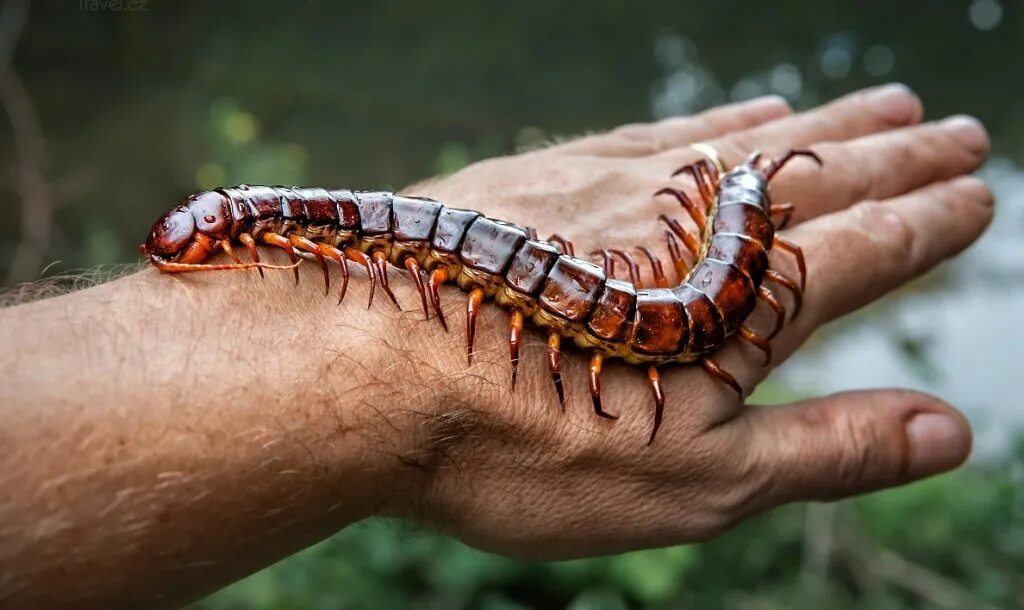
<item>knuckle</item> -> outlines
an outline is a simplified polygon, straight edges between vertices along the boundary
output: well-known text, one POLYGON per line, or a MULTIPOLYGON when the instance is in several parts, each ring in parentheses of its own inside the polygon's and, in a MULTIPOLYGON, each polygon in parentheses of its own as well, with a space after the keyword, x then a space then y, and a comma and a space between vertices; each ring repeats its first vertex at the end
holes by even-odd
POLYGON ((859 230, 869 239, 873 240, 885 253, 890 260, 903 260, 913 263, 920 259, 916 229, 903 214, 891 205, 877 201, 866 201, 857 206, 859 230))

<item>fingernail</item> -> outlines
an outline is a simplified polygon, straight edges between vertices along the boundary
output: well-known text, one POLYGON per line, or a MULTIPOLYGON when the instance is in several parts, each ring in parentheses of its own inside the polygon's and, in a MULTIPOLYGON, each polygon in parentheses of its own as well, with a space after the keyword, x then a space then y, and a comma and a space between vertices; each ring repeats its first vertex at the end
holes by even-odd
POLYGON ((967 115, 956 115, 943 121, 943 127, 951 132, 960 142, 973 151, 978 152, 988 151, 989 146, 989 138, 986 130, 984 126, 977 118, 967 115))
POLYGON ((963 422, 945 414, 933 413, 919 413, 908 422, 906 429, 909 444, 908 453, 907 476, 912 479, 917 479, 952 469, 962 463, 969 455, 971 443, 970 430, 964 426, 963 422))
POLYGON ((870 93, 867 97, 868 102, 889 122, 895 124, 908 124, 920 120, 921 112, 921 104, 919 99, 909 87, 901 83, 896 83, 881 87, 870 93))

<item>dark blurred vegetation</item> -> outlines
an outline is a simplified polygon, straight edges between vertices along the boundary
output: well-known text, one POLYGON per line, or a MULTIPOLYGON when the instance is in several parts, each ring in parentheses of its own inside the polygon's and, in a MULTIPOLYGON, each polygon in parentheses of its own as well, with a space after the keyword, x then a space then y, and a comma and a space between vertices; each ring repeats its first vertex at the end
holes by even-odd
MULTIPOLYGON (((188 193, 222 183, 290 183, 399 188, 422 177, 542 141, 766 93, 781 93, 801 109, 864 86, 895 80, 907 82, 925 98, 929 119, 963 111, 980 117, 992 132, 996 154, 1024 161, 1024 5, 1016 1, 926 2, 613 2, 569 3, 223 2, 148 0, 143 6, 81 0, 34 2, 20 28, 23 0, 7 0, 0 11, 0 109, 7 120, 0 133, 0 286, 95 264, 130 261, 155 216, 188 193)), ((1024 608, 1024 448, 929 482, 840 504, 792 507, 755 520, 710 543, 565 563, 524 563, 475 552, 452 540, 393 522, 364 523, 201 602, 201 608, 574 608, 880 609, 1024 608)))

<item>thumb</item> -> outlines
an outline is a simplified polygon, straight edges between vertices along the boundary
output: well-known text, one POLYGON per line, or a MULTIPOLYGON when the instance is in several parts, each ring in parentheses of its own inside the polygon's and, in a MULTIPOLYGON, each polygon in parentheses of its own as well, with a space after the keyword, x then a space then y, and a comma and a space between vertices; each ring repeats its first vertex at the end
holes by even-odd
POLYGON ((842 393, 783 406, 750 409, 734 422, 747 445, 751 462, 749 472, 757 473, 763 488, 771 491, 763 500, 775 505, 795 500, 828 500, 902 484, 952 469, 965 461, 971 450, 971 432, 969 424, 959 412, 938 399, 921 393, 897 390, 876 390, 842 393))

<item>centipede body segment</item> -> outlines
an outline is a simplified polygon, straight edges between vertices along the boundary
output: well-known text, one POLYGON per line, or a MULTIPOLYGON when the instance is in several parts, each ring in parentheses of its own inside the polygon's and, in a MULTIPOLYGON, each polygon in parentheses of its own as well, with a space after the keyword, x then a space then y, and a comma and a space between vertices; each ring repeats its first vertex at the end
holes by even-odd
POLYGON ((807 271, 800 247, 776 235, 773 213, 789 219, 793 205, 772 205, 767 188, 768 182, 792 157, 807 156, 821 164, 815 153, 796 149, 765 165, 757 152, 724 175, 706 159, 679 169, 694 179, 700 200, 694 201, 680 188, 663 189, 656 194, 674 197, 696 226, 698 235, 688 232, 678 220, 663 215, 667 250, 679 283, 672 285, 658 256, 648 247, 637 248, 650 266, 654 286, 642 286, 639 262, 628 250, 609 248, 598 251, 601 266, 576 256, 573 243, 558 233, 542 241, 531 228, 486 217, 474 211, 446 207, 437 201, 385 192, 242 185, 195 194, 158 219, 141 250, 161 271, 174 273, 198 271, 291 268, 298 284, 297 265, 307 259, 322 267, 326 293, 331 289, 329 262, 339 265, 342 277, 337 303, 344 301, 350 277, 348 262, 363 267, 371 284, 367 307, 372 305, 377 286, 397 308, 399 304, 388 278, 389 267, 405 270, 414 281, 425 318, 433 311, 444 331, 449 330, 440 303, 439 286, 452 282, 468 294, 466 309, 467 360, 472 363, 479 312, 487 299, 510 311, 509 336, 512 387, 516 383, 522 335, 528 323, 545 333, 547 363, 561 408, 566 406, 560 358, 565 339, 590 354, 589 385, 595 414, 610 420, 618 416, 605 410, 601 397, 601 376, 606 359, 619 358, 644 368, 655 402, 654 424, 648 443, 653 442, 663 416, 664 399, 658 367, 670 363, 698 362, 706 372, 742 395, 742 386, 710 356, 734 335, 771 359, 770 340, 782 329, 787 311, 769 285, 781 286, 791 293, 796 315, 807 271), (764 338, 744 323, 760 300, 775 314, 774 329, 764 338), (775 247, 795 257, 799 281, 769 268, 768 253, 775 247), (257 244, 280 249, 289 257, 290 265, 270 265, 261 260, 257 244), (234 262, 211 265, 203 262, 219 250, 234 262), (616 261, 624 266, 629 279, 615 277, 616 261), (245 249, 252 262, 242 262, 235 244, 245 249))

